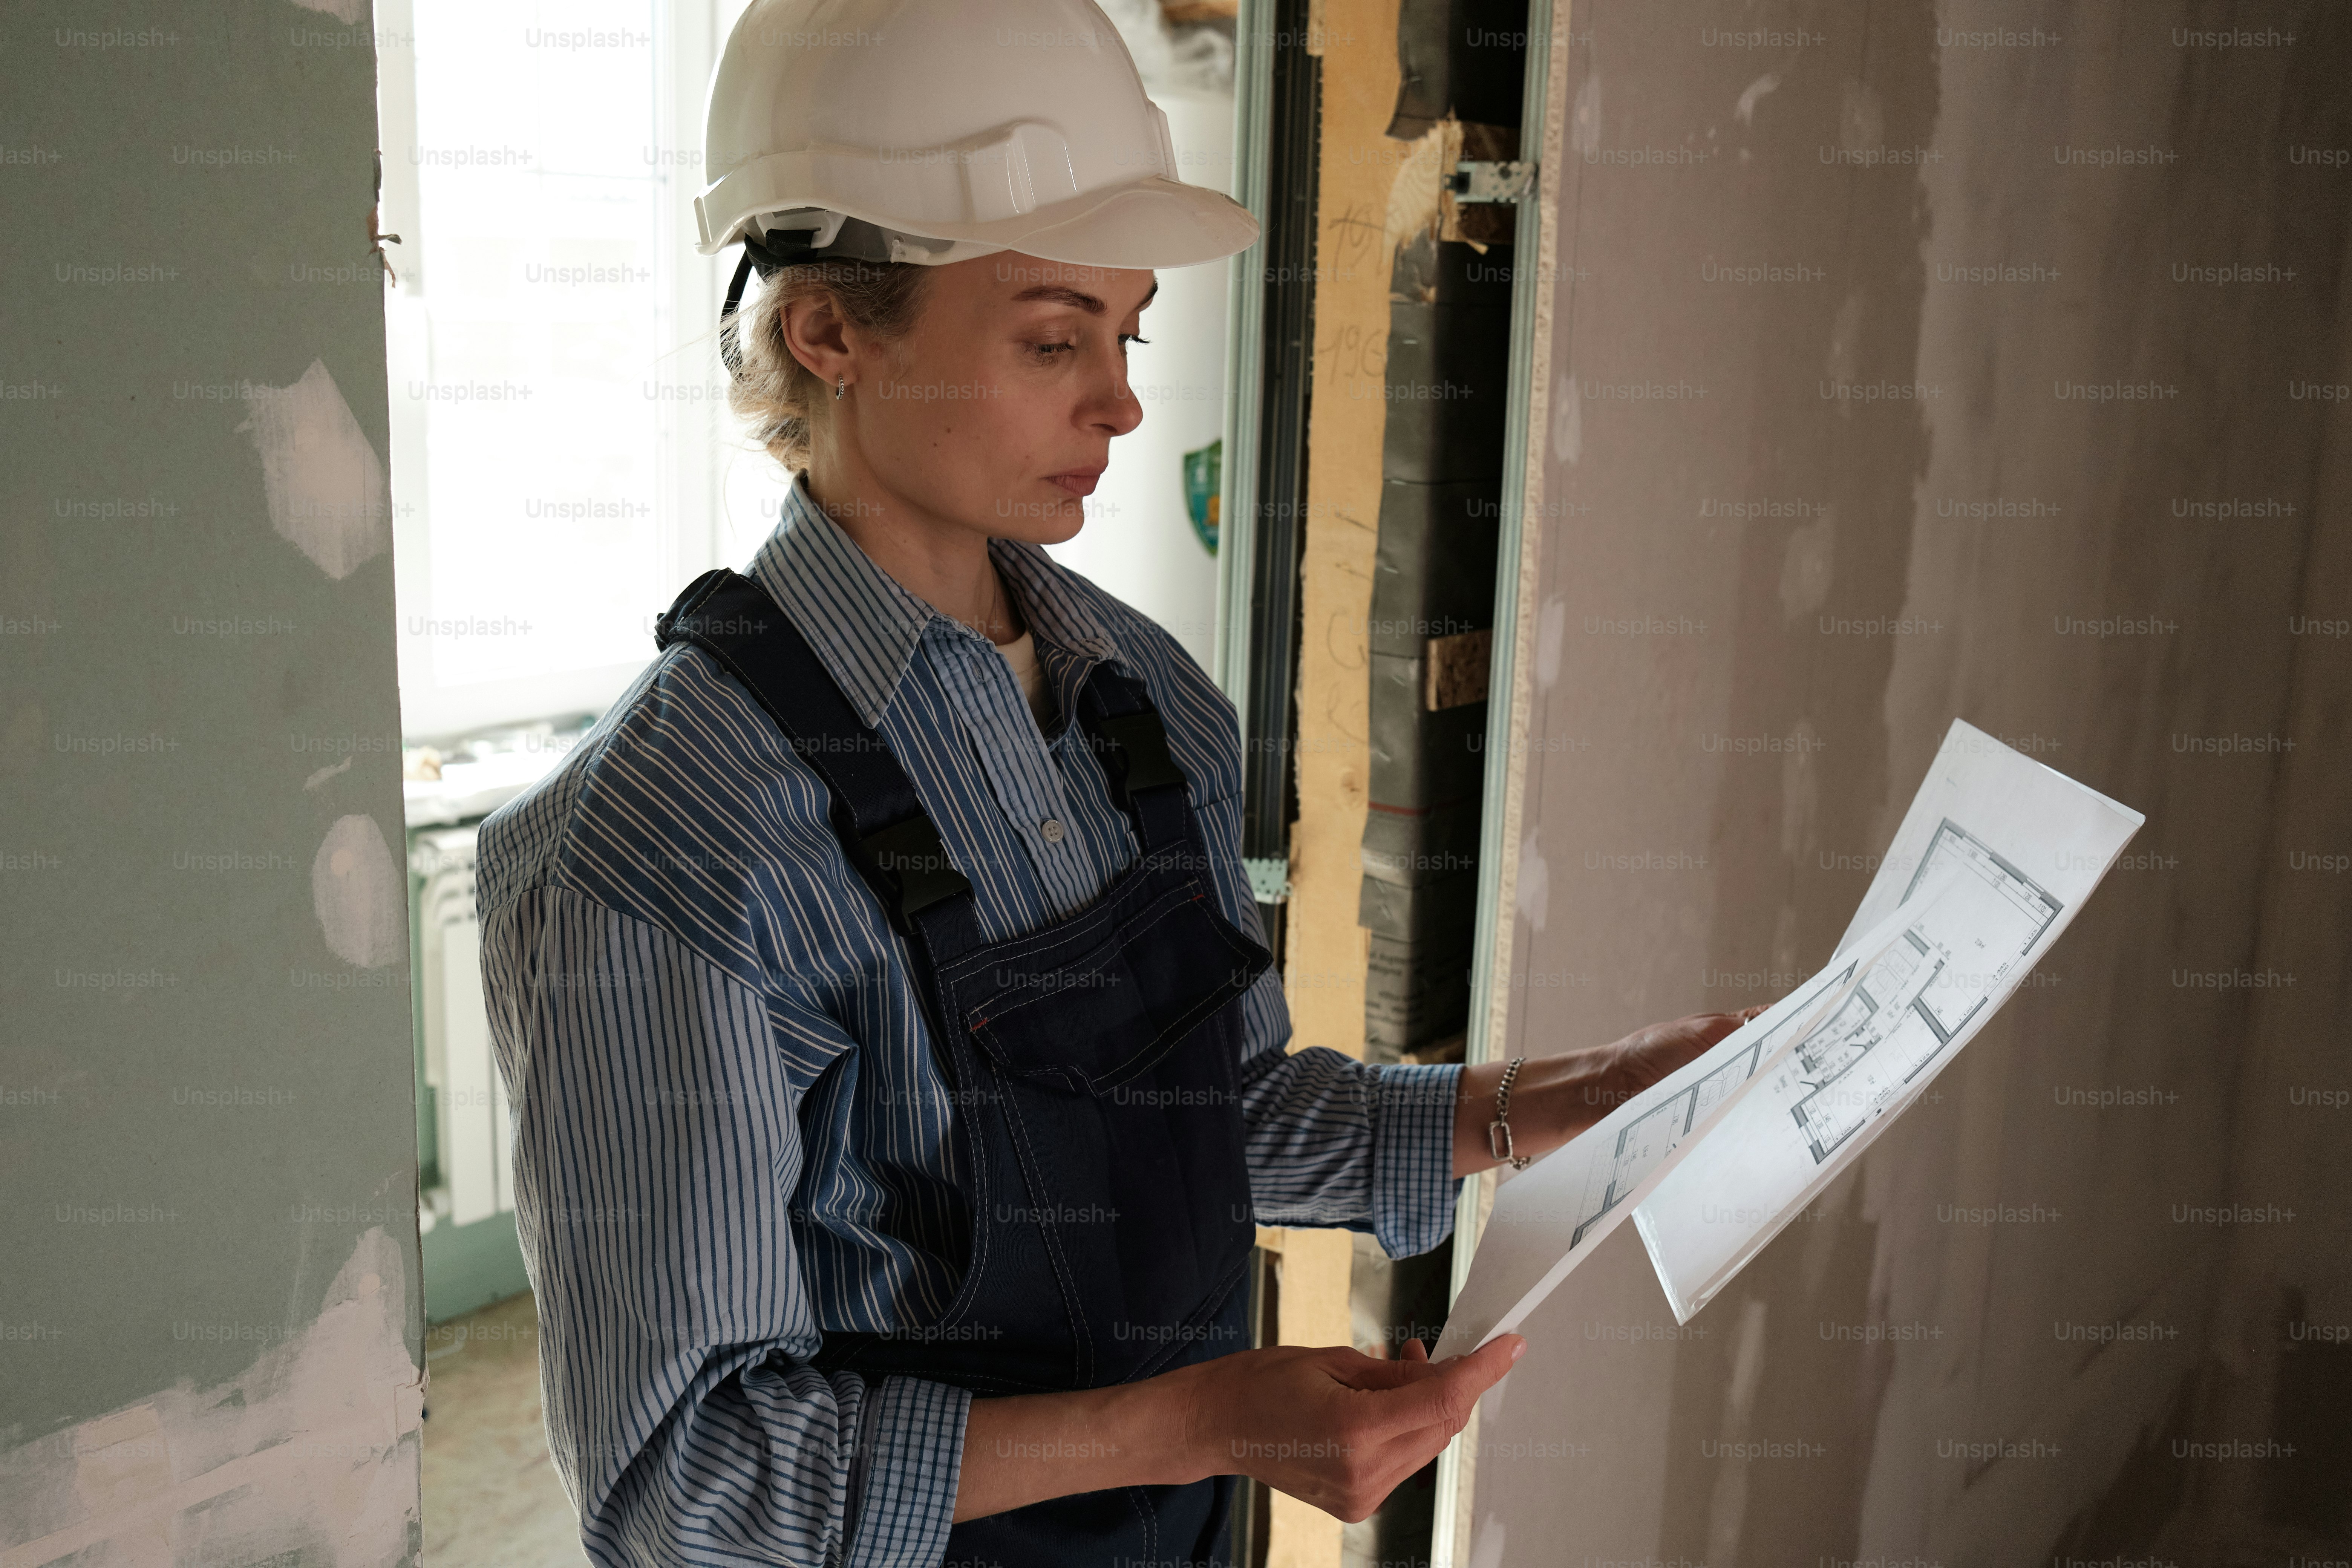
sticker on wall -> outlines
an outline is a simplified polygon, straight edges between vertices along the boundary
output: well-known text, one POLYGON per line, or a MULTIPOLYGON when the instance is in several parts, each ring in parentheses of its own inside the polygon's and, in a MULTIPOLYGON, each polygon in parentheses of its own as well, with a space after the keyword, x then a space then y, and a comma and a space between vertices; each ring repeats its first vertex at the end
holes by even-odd
POLYGON ((1220 525, 1222 438, 1201 448, 1182 455, 1182 475, 1187 510, 1196 535, 1213 556, 1217 552, 1220 525))

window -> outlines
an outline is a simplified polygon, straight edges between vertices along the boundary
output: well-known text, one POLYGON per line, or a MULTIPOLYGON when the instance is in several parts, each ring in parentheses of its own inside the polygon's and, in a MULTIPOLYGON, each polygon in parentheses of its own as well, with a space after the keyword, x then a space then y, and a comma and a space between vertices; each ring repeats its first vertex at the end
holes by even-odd
POLYGON ((719 561, 740 562, 772 526, 784 479, 726 415, 713 335, 729 257, 697 256, 691 199, 701 187, 701 115, 709 71, 740 0, 391 1, 379 6, 384 226, 402 237, 385 249, 399 281, 386 292, 404 728, 421 738, 606 705, 652 656, 651 619, 692 574, 719 561))
MULTIPOLYGON (((691 576, 715 563, 743 564, 775 525, 787 479, 726 412, 715 319, 736 255, 698 256, 692 199, 702 187, 702 111, 716 56, 746 0, 381 0, 378 8, 383 225, 397 283, 385 294, 403 725, 412 741, 437 740, 516 722, 602 710, 650 659, 652 619, 691 576)), ((1054 553, 1165 625, 1205 664, 1213 647, 1214 573, 1203 497, 1186 489, 1221 429, 1225 266, 1167 271, 1132 367, 1145 426, 1116 444, 1085 533, 1054 553)), ((1174 126, 1187 180, 1230 187, 1230 41, 1203 64, 1198 28, 1184 56, 1150 11, 1123 18, 1131 47, 1174 126)))

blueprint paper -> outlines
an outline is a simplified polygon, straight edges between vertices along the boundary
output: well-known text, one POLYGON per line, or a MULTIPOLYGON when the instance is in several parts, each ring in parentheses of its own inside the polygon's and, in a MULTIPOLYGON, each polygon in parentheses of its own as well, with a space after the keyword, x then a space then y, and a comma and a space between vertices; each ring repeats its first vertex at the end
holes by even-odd
POLYGON ((1954 721, 1836 951, 1841 954, 1905 898, 1916 868, 1948 820, 1963 823, 2069 906, 2061 927, 2095 886, 2145 817, 2010 747, 1964 721, 1954 721))
POLYGON ((1744 1081, 1707 1131, 1635 1205, 1633 1216, 1679 1322, 1685 1322, 1919 1097, 2007 999, 2063 930, 2145 818, 1956 721, 1832 963, 1861 963, 1863 978, 1835 1010, 1744 1081), (1881 910, 1902 915, 1899 938, 1886 942, 1881 910))
POLYGON ((1679 1321, 1685 1321, 1908 1105, 2028 973, 2144 819, 1956 721, 1830 965, 1714 1047, 1499 1187, 1468 1277, 1450 1315, 1437 1354, 1460 1354, 1517 1328, 1620 1222, 1633 1216, 1679 1321))
MULTIPOLYGON (((1620 1106, 1605 1118, 1500 1186, 1465 1284, 1451 1310, 1436 1354, 1441 1357, 1467 1352, 1517 1326, 1632 1211, 1633 1205, 1710 1125, 1759 1067, 1773 1062, 1843 1004, 1867 967, 1863 958, 1895 941, 1915 910, 1916 900, 1851 946, 1852 951, 1684 1068, 1620 1106)), ((1947 884, 1929 879, 1922 894, 1932 899, 1947 884)))

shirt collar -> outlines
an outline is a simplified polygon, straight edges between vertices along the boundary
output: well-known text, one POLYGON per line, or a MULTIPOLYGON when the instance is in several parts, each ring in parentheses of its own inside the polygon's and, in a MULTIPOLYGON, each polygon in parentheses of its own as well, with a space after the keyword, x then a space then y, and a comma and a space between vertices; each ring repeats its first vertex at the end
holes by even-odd
MULTIPOLYGON (((864 723, 878 728, 918 645, 927 634, 986 641, 981 635, 941 614, 880 569, 823 510, 807 492, 804 474, 795 476, 781 510, 779 525, 757 552, 747 573, 779 604, 809 642, 864 723)), ((1080 580, 1057 564, 1040 545, 1005 539, 991 539, 989 553, 1039 645, 1058 647, 1094 659, 1122 659, 1119 647, 1078 589, 1080 580)))

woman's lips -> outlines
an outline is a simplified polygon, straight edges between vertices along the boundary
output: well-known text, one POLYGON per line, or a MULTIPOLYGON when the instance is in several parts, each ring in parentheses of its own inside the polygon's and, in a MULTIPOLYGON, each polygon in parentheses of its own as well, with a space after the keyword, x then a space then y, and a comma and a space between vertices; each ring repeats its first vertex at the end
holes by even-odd
POLYGON ((1090 495, 1095 489, 1103 469, 1087 469, 1072 471, 1048 476, 1048 481, 1074 495, 1081 498, 1090 495))

